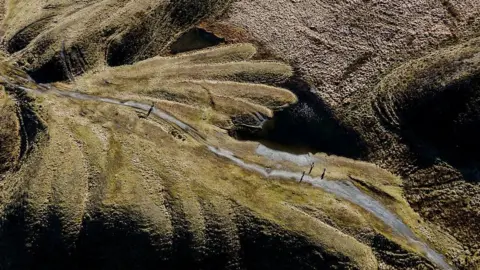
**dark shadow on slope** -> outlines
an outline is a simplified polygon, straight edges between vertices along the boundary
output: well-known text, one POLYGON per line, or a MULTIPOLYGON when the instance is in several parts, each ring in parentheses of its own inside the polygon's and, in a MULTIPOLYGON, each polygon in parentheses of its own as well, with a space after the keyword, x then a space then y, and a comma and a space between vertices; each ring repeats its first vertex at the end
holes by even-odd
POLYGON ((28 237, 27 233, 28 229, 26 228, 24 220, 26 211, 24 205, 15 205, 5 210, 6 214, 0 219, 0 269, 27 269, 31 264, 31 257, 28 256, 28 243, 27 239, 28 237))
POLYGON ((424 89, 423 95, 403 104, 396 104, 398 116, 401 122, 401 128, 400 132, 412 150, 419 155, 419 165, 427 167, 432 165, 439 159, 445 161, 460 170, 467 181, 479 183, 480 179, 479 169, 480 165, 480 139, 480 75, 446 85, 443 89, 424 89))
POLYGON ((152 242, 155 238, 147 231, 141 230, 141 224, 134 220, 130 214, 112 213, 112 217, 97 215, 88 220, 84 221, 82 231, 77 242, 77 246, 70 262, 78 269, 154 269, 155 267, 168 269, 168 261, 171 257, 169 242, 157 243, 152 242))
POLYGON ((212 33, 206 31, 206 30, 199 28, 193 28, 188 31, 179 37, 170 47, 171 53, 176 54, 185 52, 190 51, 203 49, 219 45, 225 42, 225 39, 218 37, 212 33))
POLYGON ((10 39, 6 41, 6 50, 10 53, 14 53, 19 51, 23 49, 29 45, 38 35, 40 35, 44 27, 52 21, 53 16, 48 16, 38 20, 24 27, 15 33, 10 39))
POLYGON ((37 69, 28 71, 29 76, 37 83, 48 83, 64 81, 69 80, 65 66, 59 56, 51 58, 49 62, 43 65, 37 69))
POLYGON ((378 259, 382 260, 385 264, 389 266, 393 269, 428 269, 432 270, 436 268, 431 262, 415 253, 407 251, 403 247, 380 234, 375 234, 369 239, 371 243, 372 249, 378 259))
POLYGON ((259 270, 268 269, 283 270, 294 269, 298 270, 331 269, 355 269, 347 257, 337 253, 332 254, 327 252, 317 245, 308 241, 305 237, 285 230, 279 226, 270 222, 259 219, 245 211, 239 217, 237 228, 240 236, 241 252, 241 257, 244 264, 242 268, 252 270, 259 270))
POLYGON ((223 10, 231 2, 227 0, 199 0, 195 1, 187 0, 171 1, 165 6, 161 5, 149 15, 152 19, 143 21, 138 25, 133 27, 123 36, 117 41, 111 43, 106 53, 107 63, 111 66, 118 66, 126 64, 131 64, 163 53, 168 44, 173 41, 171 38, 186 31, 204 19, 214 15, 223 10))
POLYGON ((311 86, 300 79, 295 78, 282 85, 282 87, 289 89, 298 96, 299 102, 283 110, 276 112, 273 118, 264 124, 262 130, 239 128, 232 130, 231 135, 241 140, 255 140, 261 142, 267 146, 294 153, 321 152, 354 158, 362 158, 366 152, 366 148, 359 135, 352 130, 342 125, 340 121, 336 118, 332 110, 316 94, 311 91, 311 86))
POLYGON ((345 257, 338 254, 327 252, 317 245, 308 241, 305 237, 289 232, 274 224, 259 219, 248 213, 240 214, 236 223, 240 245, 239 254, 230 254, 222 240, 227 240, 222 233, 236 233, 225 231, 220 227, 207 227, 207 241, 204 247, 194 245, 192 232, 184 225, 186 220, 171 220, 175 231, 172 239, 170 235, 154 236, 147 230, 143 230, 142 224, 127 213, 111 213, 107 216, 100 214, 84 220, 81 231, 76 242, 66 238, 62 229, 62 222, 56 211, 52 210, 44 223, 28 224, 28 211, 22 206, 17 206, 2 220, 0 230, 0 269, 156 269, 298 269, 351 269, 351 262, 345 257))

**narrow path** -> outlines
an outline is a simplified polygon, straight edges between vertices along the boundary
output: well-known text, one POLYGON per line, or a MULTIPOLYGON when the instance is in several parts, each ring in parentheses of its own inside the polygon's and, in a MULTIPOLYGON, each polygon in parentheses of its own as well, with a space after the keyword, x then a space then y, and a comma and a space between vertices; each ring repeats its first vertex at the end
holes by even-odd
MULTIPOLYGON (((438 267, 445 270, 454 270, 445 260, 444 256, 440 254, 421 241, 403 221, 379 202, 361 191, 349 181, 332 181, 318 177, 313 177, 309 175, 305 175, 302 180, 311 184, 359 206, 366 210, 381 220, 392 229, 392 231, 423 251, 426 257, 438 267)), ((225 149, 217 148, 208 144, 204 138, 196 129, 160 109, 154 108, 152 114, 181 129, 191 135, 194 139, 199 140, 213 153, 219 156, 227 159, 239 166, 247 170, 263 175, 263 177, 298 181, 302 176, 302 173, 282 170, 274 170, 268 169, 257 164, 248 163, 238 158, 231 152, 225 149)), ((131 101, 121 101, 114 99, 95 96, 69 91, 62 91, 57 89, 52 86, 44 84, 39 84, 40 90, 32 89, 10 83, 7 78, 0 76, 3 79, 11 86, 24 91, 36 94, 53 94, 58 96, 80 100, 87 100, 96 101, 124 106, 146 111, 150 109, 152 105, 131 101)), ((282 160, 291 162, 297 164, 310 164, 315 157, 304 155, 296 155, 267 148, 261 144, 257 149, 256 153, 272 160, 278 161, 282 160)))
MULTIPOLYGON (((426 257, 436 265, 442 269, 446 270, 450 270, 454 269, 446 262, 444 256, 440 254, 421 241, 403 221, 385 207, 378 201, 364 193, 355 186, 349 181, 332 181, 315 177, 306 174, 303 178, 303 182, 307 182, 326 191, 334 194, 341 198, 351 202, 363 208, 384 222, 388 226, 398 235, 403 237, 412 244, 418 247, 424 252, 426 257)), ((298 181, 302 177, 302 173, 280 170, 270 170, 259 165, 247 163, 240 159, 235 157, 233 153, 227 150, 208 146, 209 150, 232 161, 237 165, 243 168, 263 175, 268 178, 279 178, 298 181)), ((299 155, 297 160, 304 160, 310 158, 305 155, 299 155)), ((296 156, 289 153, 285 153, 276 151, 286 156, 296 156)), ((264 146, 259 146, 262 150, 269 149, 264 146)), ((269 151, 275 151, 270 148, 269 151)))

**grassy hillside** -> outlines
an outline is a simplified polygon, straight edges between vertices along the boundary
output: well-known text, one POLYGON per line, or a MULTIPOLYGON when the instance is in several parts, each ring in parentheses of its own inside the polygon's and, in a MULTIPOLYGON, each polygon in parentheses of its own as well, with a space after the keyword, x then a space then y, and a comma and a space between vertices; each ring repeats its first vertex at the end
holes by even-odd
MULTIPOLYGON (((127 268, 217 269, 436 269, 417 245, 392 232, 392 228, 361 207, 312 185, 292 179, 269 178, 241 167, 209 151, 207 146, 229 149, 234 157, 263 168, 283 170, 300 173, 311 168, 284 161, 276 161, 256 154, 258 142, 237 140, 230 136, 239 130, 259 130, 264 121, 298 102, 299 98, 287 88, 294 75, 299 76, 289 64, 278 61, 267 61, 256 55, 258 47, 245 43, 233 44, 170 56, 167 48, 183 33, 200 22, 220 16, 232 1, 219 0, 139 1, 39 1, 7 0, 2 27, 4 51, 0 64, 0 162, 0 269, 48 268, 109 269, 127 268), (126 106, 133 102, 145 104, 142 110, 126 106), (150 103, 155 113, 147 115, 150 103)), ((325 178, 335 181, 350 181, 399 217, 418 237, 466 269, 476 266, 475 256, 466 257, 467 234, 476 234, 475 200, 455 216, 455 204, 445 205, 447 215, 439 215, 437 206, 424 204, 430 193, 417 185, 423 174, 431 174, 431 163, 417 170, 417 152, 406 141, 413 144, 418 140, 401 133, 414 127, 410 107, 423 104, 423 91, 432 86, 440 92, 448 85, 475 77, 478 43, 472 42, 404 65, 385 78, 372 92, 353 97, 346 110, 335 112, 334 120, 357 134, 367 148, 367 158, 400 174, 401 178, 373 164, 321 153, 313 155, 318 161, 310 175, 319 177, 326 171, 325 178), (453 238, 451 231, 439 228, 438 223, 452 229, 462 214, 468 217, 460 225, 458 238, 453 238), (425 222, 423 217, 436 214, 441 222, 425 222), (439 71, 442 80, 432 84, 438 78, 429 74, 439 71), (454 69, 457 62, 469 69, 454 69), (443 72, 440 67, 452 65, 443 72)), ((459 118, 475 122, 477 112, 472 108, 459 118)), ((467 190, 466 186, 457 185, 446 191, 459 193, 467 190)), ((435 199, 437 189, 433 189, 431 204, 445 201, 435 199)), ((469 128, 473 124, 460 121, 455 126, 469 128)), ((432 134, 419 130, 418 134, 428 139, 432 134)), ((473 108, 477 99, 472 92, 471 104, 473 108)), ((458 202, 470 196, 459 194, 458 202)), ((470 192, 477 194, 473 183, 470 192)))
MULTIPOLYGON (((383 265, 429 265, 405 239, 390 233, 390 229, 366 211, 355 205, 309 185, 265 179, 207 151, 203 141, 169 122, 126 107, 95 101, 80 101, 50 94, 28 95, 30 107, 36 109, 35 118, 23 119, 46 124, 47 129, 39 127, 34 144, 18 170, 8 171, 1 186, 3 223, 1 232, 2 264, 17 268, 39 264, 51 267, 115 268, 117 264, 148 268, 154 265, 162 265, 168 268, 241 268, 256 269, 262 267, 313 269, 320 267, 340 267, 362 269, 376 269, 379 262, 383 265), (380 238, 391 246, 392 252, 406 257, 401 262, 383 255, 385 244, 377 244, 380 238)), ((242 118, 247 125, 255 111, 270 117, 274 111, 296 101, 295 96, 283 89, 256 83, 285 80, 291 72, 288 66, 275 62, 244 61, 253 55, 251 45, 237 45, 169 58, 154 58, 131 66, 111 68, 79 77, 76 84, 59 83, 52 86, 67 91, 79 90, 101 96, 148 102, 154 101, 158 109, 163 109, 190 125, 213 145, 233 150, 244 159, 269 167, 271 162, 253 154, 258 143, 237 141, 228 136, 228 130, 243 123, 229 120, 238 115, 251 116, 242 118), (169 82, 168 72, 152 72, 177 67, 181 64, 180 80, 169 82), (188 65, 204 67, 212 72, 198 73, 188 65), (226 68, 212 69, 220 61, 226 68), (217 80, 199 80, 200 75, 217 80), (225 59, 225 50, 232 56, 225 59), (242 105, 229 106, 232 101, 242 105), (171 87, 181 83, 181 88, 171 87)), ((341 158, 320 155, 323 164, 329 168, 327 176, 332 179, 348 179, 349 174, 364 182, 365 190, 384 202, 414 228, 421 227, 415 220, 416 214, 410 210, 401 196, 398 178, 372 165, 341 158)), ((24 92, 13 83, 42 91, 42 86, 28 81, 26 75, 4 62, 3 73, 9 82, 4 84, 11 96, 25 96, 24 92)), ((286 168, 297 171, 306 169, 285 163, 286 168)), ((311 173, 320 176, 323 168, 318 167, 311 173)))

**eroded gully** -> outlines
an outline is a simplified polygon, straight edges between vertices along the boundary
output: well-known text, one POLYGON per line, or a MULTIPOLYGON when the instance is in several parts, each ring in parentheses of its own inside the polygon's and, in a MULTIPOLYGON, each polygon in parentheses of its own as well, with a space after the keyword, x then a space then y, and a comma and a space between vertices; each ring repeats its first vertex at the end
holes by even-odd
MULTIPOLYGON (((449 270, 454 268, 447 263, 444 256, 429 247, 426 243, 422 242, 402 220, 384 206, 377 200, 364 193, 347 180, 343 181, 333 181, 316 177, 305 175, 302 181, 324 190, 361 207, 375 216, 391 228, 394 233, 404 238, 413 245, 421 249, 426 257, 439 268, 449 270)), ((78 100, 95 101, 125 106, 144 111, 148 111, 152 106, 134 101, 123 101, 70 91, 61 91, 50 85, 40 84, 38 90, 17 85, 12 83, 6 78, 1 76, 7 84, 21 90, 32 93, 39 94, 53 94, 62 97, 70 98, 78 100)), ((230 150, 215 147, 207 144, 203 139, 202 141, 211 152, 219 156, 227 159, 239 166, 249 171, 260 174, 267 178, 271 178, 298 181, 302 176, 302 172, 297 172, 275 169, 266 168, 257 164, 249 163, 237 157, 230 150)), ((318 160, 315 156, 305 155, 296 155, 271 149, 260 144, 256 150, 256 154, 273 161, 284 161, 293 163, 302 166, 308 165, 318 160)), ((158 108, 154 108, 151 114, 156 116, 188 133, 197 140, 202 137, 194 128, 158 108)))

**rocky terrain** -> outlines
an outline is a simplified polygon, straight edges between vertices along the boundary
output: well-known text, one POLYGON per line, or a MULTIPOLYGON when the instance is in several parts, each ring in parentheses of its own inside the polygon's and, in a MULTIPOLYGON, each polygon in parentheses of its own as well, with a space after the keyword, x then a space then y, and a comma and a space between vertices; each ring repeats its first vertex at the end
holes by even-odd
POLYGON ((379 1, 271 0, 132 1, 0 0, 2 45, 0 76, 0 269, 156 269, 478 269, 480 265, 480 198, 478 152, 480 41, 479 1, 379 1))

